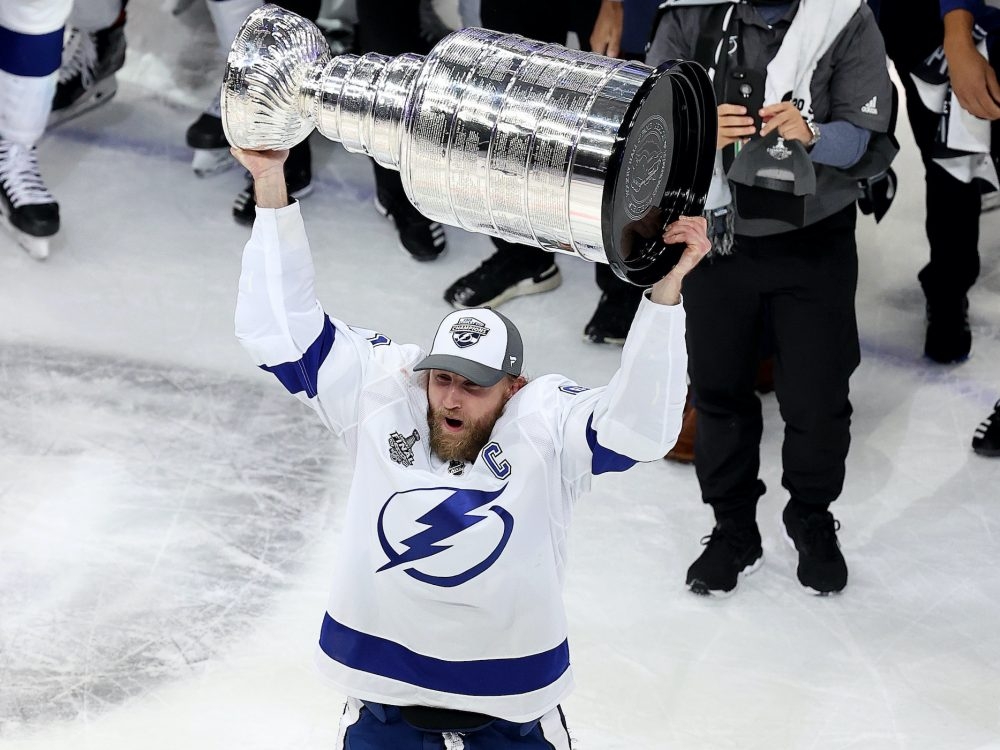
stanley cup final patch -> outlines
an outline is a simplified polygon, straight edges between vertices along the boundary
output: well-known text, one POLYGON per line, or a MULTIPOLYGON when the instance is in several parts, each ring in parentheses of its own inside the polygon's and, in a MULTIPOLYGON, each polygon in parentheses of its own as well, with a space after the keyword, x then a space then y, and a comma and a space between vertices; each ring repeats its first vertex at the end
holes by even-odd
POLYGON ((389 449, 389 453, 391 460, 403 466, 410 467, 414 461, 414 453, 412 449, 413 445, 420 439, 418 432, 415 428, 410 436, 405 436, 397 432, 391 433, 388 439, 389 449))
POLYGON ((456 346, 460 348, 464 348, 477 344, 480 339, 488 334, 490 329, 481 321, 476 318, 470 316, 460 318, 458 322, 453 325, 450 330, 452 338, 456 346))

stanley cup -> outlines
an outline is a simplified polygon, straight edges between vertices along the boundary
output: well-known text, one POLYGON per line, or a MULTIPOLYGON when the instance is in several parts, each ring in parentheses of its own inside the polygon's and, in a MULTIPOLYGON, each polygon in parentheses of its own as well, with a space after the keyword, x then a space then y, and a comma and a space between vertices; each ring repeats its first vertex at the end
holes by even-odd
POLYGON ((715 99, 707 73, 694 62, 675 61, 656 68, 477 28, 465 28, 442 39, 426 57, 407 53, 393 58, 376 54, 331 56, 327 42, 315 24, 273 5, 265 5, 248 16, 228 55, 221 105, 225 136, 236 147, 257 150, 289 148, 305 139, 314 128, 351 151, 367 154, 383 166, 400 171, 405 192, 416 209, 430 219, 469 230, 609 264, 618 276, 636 285, 650 285, 667 273, 683 249, 662 244, 662 228, 681 215, 699 215, 703 209, 714 163, 716 135, 715 99))

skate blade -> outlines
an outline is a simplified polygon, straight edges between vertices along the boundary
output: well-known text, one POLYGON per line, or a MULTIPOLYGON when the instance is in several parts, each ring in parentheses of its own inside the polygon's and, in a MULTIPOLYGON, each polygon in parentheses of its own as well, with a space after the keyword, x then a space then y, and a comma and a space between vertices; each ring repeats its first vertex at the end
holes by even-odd
POLYGON ((110 101, 115 95, 117 91, 116 77, 112 75, 98 82, 75 102, 62 110, 57 111, 53 110, 48 119, 47 125, 49 129, 78 117, 110 101))
POLYGON ((41 261, 49 258, 50 244, 50 237, 39 237, 25 233, 11 224, 5 213, 0 212, 0 225, 33 259, 41 261))
POLYGON ((236 164, 235 160, 227 147, 218 149, 195 149, 192 161, 192 169, 198 177, 204 177, 224 172, 236 164))

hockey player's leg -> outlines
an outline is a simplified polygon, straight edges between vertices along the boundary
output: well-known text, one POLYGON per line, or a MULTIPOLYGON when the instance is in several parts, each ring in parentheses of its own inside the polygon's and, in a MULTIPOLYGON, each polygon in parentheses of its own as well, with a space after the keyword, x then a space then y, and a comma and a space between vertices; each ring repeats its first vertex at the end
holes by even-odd
POLYGON ((116 73, 124 65, 126 50, 124 1, 120 0, 93 0, 88 3, 76 3, 64 42, 57 86, 48 123, 51 127, 74 118, 110 101, 117 91, 116 73))
POLYGON ((59 207, 43 180, 39 170, 35 145, 42 134, 50 109, 60 61, 64 22, 70 10, 70 0, 52 0, 43 3, 0 0, 0 174, 0 218, 16 239, 34 258, 47 258, 50 239, 59 229, 59 207))
POLYGON ((4 224, 23 248, 35 259, 45 259, 49 253, 49 239, 59 230, 59 207, 42 180, 38 166, 35 147, 22 144, 0 137, 0 212, 4 224))
MULTIPOLYGON (((229 144, 225 137, 222 125, 219 92, 215 92, 207 107, 195 122, 191 124, 186 133, 186 143, 193 151, 192 168, 197 176, 202 177, 227 170, 236 163, 229 152, 229 144)), ((250 13, 262 4, 262 0, 207 0, 207 6, 215 28, 220 47, 224 53, 229 49, 240 27, 250 13)))

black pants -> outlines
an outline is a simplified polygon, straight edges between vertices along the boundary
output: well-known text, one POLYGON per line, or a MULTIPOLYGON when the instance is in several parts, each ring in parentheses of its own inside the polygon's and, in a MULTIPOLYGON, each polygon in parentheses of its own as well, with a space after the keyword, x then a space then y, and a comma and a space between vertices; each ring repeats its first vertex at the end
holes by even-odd
MULTIPOLYGON (((926 182, 925 225, 930 251, 929 263, 919 272, 918 277, 929 302, 947 305, 961 300, 975 283, 980 270, 978 247, 981 204, 981 187, 977 182, 963 183, 931 160, 940 116, 924 108, 909 73, 941 45, 944 33, 938 0, 882 0, 879 24, 886 41, 887 52, 893 61, 905 89, 908 118, 924 165, 926 182)), ((994 155, 1000 143, 1000 131, 994 124, 993 132, 994 155)))
POLYGON ((837 499, 842 489, 850 437, 849 379, 860 358, 854 302, 857 283, 856 212, 854 204, 830 217, 800 230, 763 238, 736 236, 733 254, 704 261, 686 278, 684 290, 691 385, 697 410, 696 469, 704 501, 712 505, 717 516, 751 513, 763 489, 758 477, 762 425, 761 406, 754 389, 762 338, 767 332, 774 349, 775 389, 785 427, 782 455, 783 485, 795 500, 823 507, 837 499))

